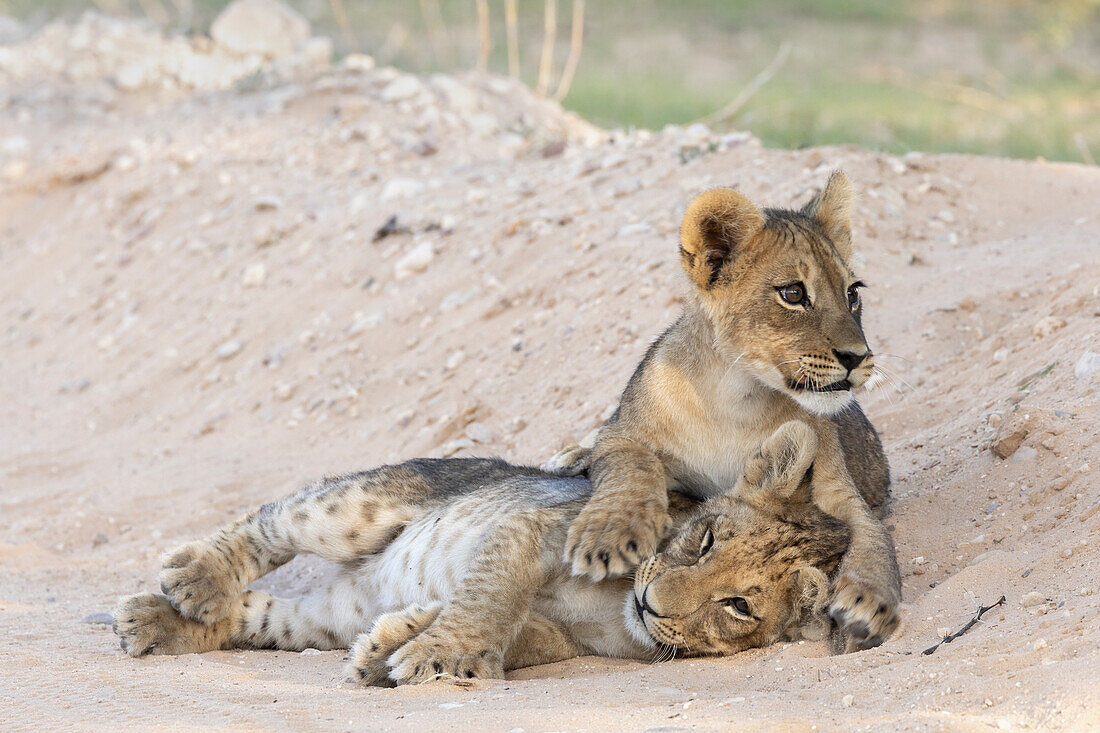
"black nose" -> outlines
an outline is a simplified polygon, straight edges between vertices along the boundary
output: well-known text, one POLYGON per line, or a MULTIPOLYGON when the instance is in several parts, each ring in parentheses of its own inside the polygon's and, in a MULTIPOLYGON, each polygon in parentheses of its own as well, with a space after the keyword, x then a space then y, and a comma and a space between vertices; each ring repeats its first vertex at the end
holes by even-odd
POLYGON ((852 352, 833 350, 833 353, 837 359, 849 372, 858 367, 866 357, 867 353, 859 354, 852 352))

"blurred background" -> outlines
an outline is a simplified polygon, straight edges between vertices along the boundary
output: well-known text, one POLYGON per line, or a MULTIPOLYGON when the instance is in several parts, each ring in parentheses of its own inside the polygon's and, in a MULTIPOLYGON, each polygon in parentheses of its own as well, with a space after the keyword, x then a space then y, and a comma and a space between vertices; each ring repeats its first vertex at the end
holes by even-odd
MULTIPOLYGON (((520 77, 595 123, 612 128, 657 128, 703 120, 716 129, 748 129, 770 146, 788 148, 845 142, 883 151, 965 152, 1093 163, 1100 152, 1100 0, 535 0, 289 0, 314 25, 314 30, 333 37, 337 53, 366 52, 378 61, 416 72, 478 67, 520 77)), ((204 32, 226 2, 219 0, 0 0, 0 11, 34 28, 60 17, 74 19, 86 10, 145 18, 163 28, 184 33, 204 32)))

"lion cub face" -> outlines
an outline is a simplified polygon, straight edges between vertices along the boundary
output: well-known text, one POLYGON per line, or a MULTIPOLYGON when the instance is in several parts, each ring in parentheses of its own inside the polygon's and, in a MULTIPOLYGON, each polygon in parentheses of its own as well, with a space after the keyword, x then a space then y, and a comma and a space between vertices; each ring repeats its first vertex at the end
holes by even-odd
POLYGON ((747 465, 745 474, 730 494, 708 500, 661 553, 641 563, 624 611, 630 631, 641 642, 667 645, 689 654, 727 654, 767 645, 804 628, 823 625, 828 582, 825 574, 833 571, 846 549, 851 535, 843 523, 821 512, 810 500, 809 485, 818 444, 815 434, 804 422, 789 422, 780 427, 747 465))
POLYGON ((851 185, 844 173, 833 173, 825 189, 801 211, 760 210, 744 196, 730 189, 713 189, 698 196, 687 209, 681 229, 681 260, 716 330, 721 351, 729 361, 745 365, 762 383, 785 393, 815 414, 832 415, 852 400, 852 389, 865 383, 875 367, 861 327, 861 283, 848 266, 852 255, 850 223, 851 185))

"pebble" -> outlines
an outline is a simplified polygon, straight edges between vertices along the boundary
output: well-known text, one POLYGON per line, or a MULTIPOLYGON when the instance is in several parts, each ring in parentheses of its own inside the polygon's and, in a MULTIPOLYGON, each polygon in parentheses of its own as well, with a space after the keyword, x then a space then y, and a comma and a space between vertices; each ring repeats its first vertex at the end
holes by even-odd
POLYGON ((1044 649, 1048 647, 1048 642, 1043 638, 1039 638, 1033 645, 1033 650, 1037 650, 1036 651, 1044 649))
POLYGON ((244 56, 255 54, 269 58, 278 58, 292 54, 300 43, 310 36, 310 27, 308 21, 294 10, 274 0, 235 0, 216 17, 210 28, 210 35, 217 44, 232 53, 244 56))
POLYGON ((237 339, 230 339, 216 348, 214 355, 221 360, 226 360, 231 358, 240 352, 243 347, 243 343, 237 339))
POLYGON ((360 312, 355 312, 352 322, 348 329, 349 336, 355 336, 374 328, 384 322, 384 312, 376 312, 368 314, 364 314, 360 312))
POLYGON ((1033 328, 1033 335, 1037 338, 1042 338, 1050 335, 1064 327, 1067 323, 1064 319, 1054 316, 1047 316, 1037 322, 1033 328))
POLYGON ((1100 354, 1090 351, 1085 351, 1076 363, 1074 369, 1075 378, 1082 380, 1090 377, 1094 374, 1100 371, 1100 354))
POLYGON ((379 198, 383 202, 406 198, 417 195, 425 190, 425 184, 417 179, 405 178, 392 178, 384 186, 379 198))
POLYGON ((851 694, 846 694, 842 699, 841 703, 843 708, 848 708, 853 706, 854 702, 854 696, 851 694))
POLYGON ((97 612, 86 615, 81 618, 81 623, 88 624, 92 624, 113 625, 114 621, 113 615, 108 612, 97 612))
POLYGON ((435 254, 433 243, 429 241, 425 241, 413 248, 396 262, 394 268, 394 273, 397 280, 403 280, 426 270, 434 258, 435 254))
POLYGON ((1011 459, 1014 462, 1025 462, 1034 459, 1038 454, 1037 450, 1029 446, 1021 446, 1017 451, 1012 454, 1011 459))
POLYGON ((300 652, 300 656, 306 656, 319 655, 322 653, 320 650, 313 648, 306 648, 300 652))
POLYGON ((1046 599, 1042 594, 1033 591, 1022 596, 1020 602, 1023 607, 1034 607, 1046 603, 1046 599))
POLYGON ((448 371, 452 371, 458 367, 465 359, 465 352, 461 350, 457 350, 448 357, 445 363, 445 367, 448 371))
POLYGON ((1020 447, 1027 434, 1027 430, 1018 430, 995 443, 992 449, 994 454, 999 458, 1003 460, 1008 458, 1014 454, 1020 447))
POLYGON ((380 100, 387 102, 394 102, 409 99, 420 94, 424 90, 424 86, 417 77, 410 75, 403 75, 392 81, 383 88, 380 94, 380 100))
POLYGON ((493 432, 486 426, 483 423, 475 421, 466 426, 465 432, 466 436, 477 443, 485 444, 493 442, 494 438, 493 432))
POLYGON ((254 200, 253 204, 256 211, 270 211, 282 208, 284 204, 280 197, 272 195, 259 196, 254 200))
POLYGON ((281 401, 287 401, 292 397, 295 391, 295 385, 288 383, 279 383, 275 385, 275 397, 281 401))
POLYGON ((243 287, 253 287, 261 285, 266 278, 266 266, 262 263, 255 263, 245 268, 241 279, 243 287))

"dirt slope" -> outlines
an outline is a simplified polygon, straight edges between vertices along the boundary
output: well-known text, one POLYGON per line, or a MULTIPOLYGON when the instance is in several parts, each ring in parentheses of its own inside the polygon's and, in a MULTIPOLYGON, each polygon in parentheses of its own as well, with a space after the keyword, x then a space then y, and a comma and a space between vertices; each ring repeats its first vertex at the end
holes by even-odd
MULTIPOLYGON (((890 157, 847 148, 767 151, 747 135, 717 136, 702 128, 614 135, 600 132, 508 80, 477 76, 416 78, 357 59, 350 66, 310 65, 211 85, 224 91, 191 91, 176 84, 123 90, 107 64, 98 83, 27 64, 0 76, 0 518, 0 720, 5 728, 420 729, 439 726, 513 730, 868 727, 876 730, 1100 727, 1098 386, 1086 352, 1100 352, 1100 170, 1078 166, 954 156, 890 157), (520 672, 504 683, 365 691, 343 683, 341 653, 225 653, 133 660, 121 654, 108 627, 80 620, 111 608, 118 595, 154 587, 158 554, 314 477, 419 455, 492 454, 535 463, 599 425, 650 340, 674 317, 684 285, 676 254, 676 227, 686 201, 706 186, 731 185, 773 206, 804 202, 835 167, 847 169, 860 190, 855 224, 870 340, 892 377, 861 398, 882 433, 895 475, 893 526, 904 578, 905 626, 879 649, 835 658, 813 643, 781 645, 732 657, 655 665, 588 658, 520 672), (1003 593, 1008 601, 960 639, 925 657, 922 651, 1003 593), (375 241, 376 232, 394 215, 396 232, 375 241)), ((277 574, 273 586, 293 593, 314 569, 302 559, 277 574)))

